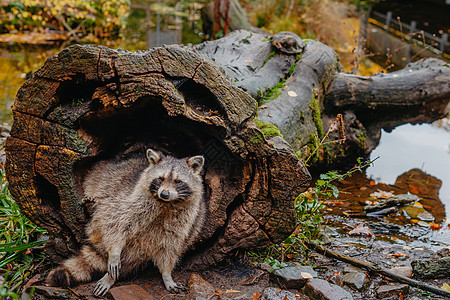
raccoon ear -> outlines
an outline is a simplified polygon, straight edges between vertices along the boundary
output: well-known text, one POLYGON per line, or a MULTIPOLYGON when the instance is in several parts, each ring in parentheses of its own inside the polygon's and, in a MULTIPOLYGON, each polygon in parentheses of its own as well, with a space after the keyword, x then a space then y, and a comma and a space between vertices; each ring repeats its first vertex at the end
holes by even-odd
POLYGON ((148 159, 151 165, 152 164, 158 164, 160 162, 161 158, 161 156, 156 152, 151 149, 148 149, 146 153, 148 159))
POLYGON ((187 159, 187 163, 189 167, 191 167, 194 171, 194 173, 199 174, 201 171, 203 167, 204 163, 204 157, 200 155, 198 156, 194 156, 187 159))

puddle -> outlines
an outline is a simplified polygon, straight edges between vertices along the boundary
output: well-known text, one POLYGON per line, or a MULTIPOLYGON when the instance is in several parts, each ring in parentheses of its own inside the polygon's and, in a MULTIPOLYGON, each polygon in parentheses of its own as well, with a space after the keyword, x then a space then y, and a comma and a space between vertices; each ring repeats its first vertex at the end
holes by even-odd
MULTIPOLYGON (((375 180, 376 183, 381 182, 392 185, 396 183, 398 176, 412 169, 419 169, 423 172, 439 179, 442 183, 438 196, 445 207, 446 222, 450 223, 450 131, 448 127, 450 123, 450 119, 444 119, 444 120, 430 124, 413 125, 409 124, 402 125, 397 127, 390 133, 383 131, 381 137, 379 145, 371 154, 370 159, 378 158, 373 165, 366 170, 367 177, 375 180)), ((437 188, 439 183, 432 184, 437 188)), ((426 187, 428 182, 424 182, 426 187)))

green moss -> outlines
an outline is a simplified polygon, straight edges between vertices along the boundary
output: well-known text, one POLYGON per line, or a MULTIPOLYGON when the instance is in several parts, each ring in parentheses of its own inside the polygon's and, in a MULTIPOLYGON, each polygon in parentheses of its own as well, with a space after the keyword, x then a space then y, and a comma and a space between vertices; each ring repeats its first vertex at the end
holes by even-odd
POLYGON ((251 138, 250 142, 254 144, 258 143, 262 143, 264 142, 264 138, 263 137, 259 132, 255 132, 255 135, 251 138))
POLYGON ((362 141, 361 142, 361 145, 362 149, 366 149, 366 135, 364 134, 357 136, 358 140, 362 141))
POLYGON ((309 106, 312 111, 312 115, 313 121, 316 127, 319 138, 321 138, 324 136, 323 127, 323 123, 321 117, 321 110, 319 100, 313 93, 311 102, 309 106))
POLYGON ((283 137, 277 126, 265 122, 259 119, 254 118, 253 121, 258 128, 260 128, 263 134, 266 138, 270 138, 275 136, 279 136, 283 137))
POLYGON ((263 63, 261 67, 261 68, 265 66, 264 65, 277 53, 274 51, 273 50, 263 63))

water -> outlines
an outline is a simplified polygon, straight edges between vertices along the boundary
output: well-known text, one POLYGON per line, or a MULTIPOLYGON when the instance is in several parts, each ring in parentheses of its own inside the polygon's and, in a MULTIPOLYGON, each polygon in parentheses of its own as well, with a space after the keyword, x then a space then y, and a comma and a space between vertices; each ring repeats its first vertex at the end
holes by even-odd
POLYGON ((438 127, 438 124, 450 124, 450 119, 445 119, 439 123, 415 125, 407 124, 396 127, 390 134, 382 130, 380 142, 378 146, 370 155, 371 160, 378 157, 373 166, 369 167, 366 172, 367 176, 378 182, 383 182, 389 184, 394 184, 398 176, 414 168, 417 168, 430 175, 434 176, 442 181, 442 186, 439 192, 440 201, 445 205, 447 222, 450 220, 450 130, 444 126, 438 127))

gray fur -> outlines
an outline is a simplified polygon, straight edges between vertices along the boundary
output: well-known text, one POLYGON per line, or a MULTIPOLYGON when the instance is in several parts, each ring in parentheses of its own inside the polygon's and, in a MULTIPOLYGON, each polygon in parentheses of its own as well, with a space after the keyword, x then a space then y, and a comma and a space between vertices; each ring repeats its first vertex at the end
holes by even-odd
POLYGON ((164 156, 150 149, 146 153, 147 158, 133 157, 123 161, 106 161, 98 163, 88 174, 83 184, 85 197, 95 201, 95 210, 87 229, 89 245, 83 246, 79 255, 68 260, 49 274, 47 281, 53 285, 58 285, 60 281, 71 282, 84 282, 92 280, 92 275, 95 271, 104 273, 94 290, 94 294, 99 296, 104 295, 120 276, 132 273, 143 267, 151 260, 161 272, 166 288, 172 292, 179 292, 185 288, 172 280, 171 273, 179 258, 190 245, 202 227, 206 209, 203 200, 203 183, 200 175, 204 162, 202 155, 181 159, 168 156, 164 156), (58 280, 64 273, 68 278, 58 280), (151 186, 152 182, 157 182, 151 186))

